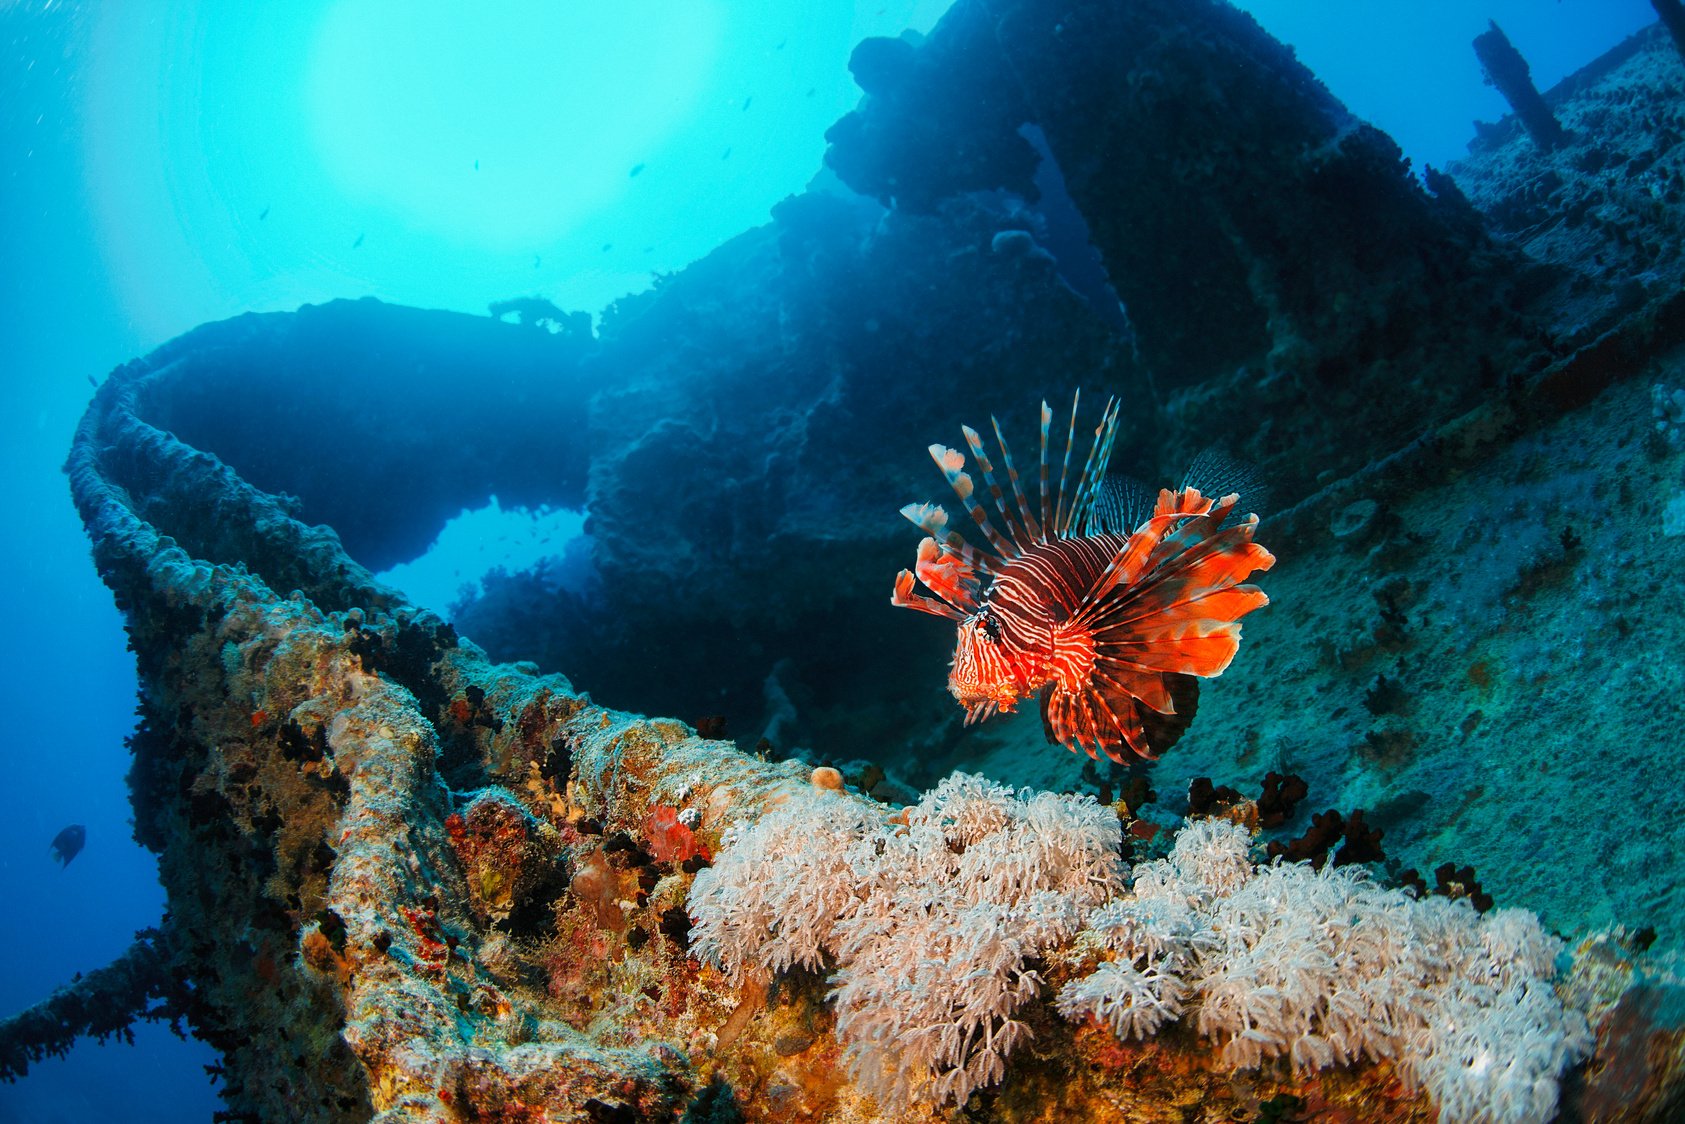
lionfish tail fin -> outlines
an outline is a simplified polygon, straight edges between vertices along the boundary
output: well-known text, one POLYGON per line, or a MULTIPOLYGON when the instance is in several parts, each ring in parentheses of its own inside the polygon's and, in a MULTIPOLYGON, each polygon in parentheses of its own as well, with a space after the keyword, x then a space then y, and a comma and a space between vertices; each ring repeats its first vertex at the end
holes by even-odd
POLYGON ((1254 465, 1234 457, 1214 445, 1200 451, 1191 462, 1183 479, 1182 489, 1197 489, 1207 496, 1226 496, 1233 493, 1239 496, 1236 512, 1264 514, 1270 510, 1271 492, 1263 473, 1254 465))

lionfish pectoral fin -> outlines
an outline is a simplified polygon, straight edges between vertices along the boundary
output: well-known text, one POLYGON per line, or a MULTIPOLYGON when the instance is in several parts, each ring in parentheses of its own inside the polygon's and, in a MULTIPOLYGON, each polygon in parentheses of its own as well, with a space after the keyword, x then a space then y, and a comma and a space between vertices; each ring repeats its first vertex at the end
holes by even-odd
POLYGON ((918 526, 930 536, 940 539, 945 537, 948 532, 948 514, 941 505, 926 503, 908 503, 899 510, 903 517, 918 526))
POLYGON ((897 607, 906 607, 958 621, 964 619, 964 614, 953 607, 939 600, 915 592, 916 578, 912 571, 903 569, 897 575, 892 593, 891 604, 897 607))
POLYGON ((920 542, 913 573, 938 599, 963 613, 976 612, 981 594, 981 585, 975 568, 968 563, 965 557, 933 538, 928 537, 920 542))

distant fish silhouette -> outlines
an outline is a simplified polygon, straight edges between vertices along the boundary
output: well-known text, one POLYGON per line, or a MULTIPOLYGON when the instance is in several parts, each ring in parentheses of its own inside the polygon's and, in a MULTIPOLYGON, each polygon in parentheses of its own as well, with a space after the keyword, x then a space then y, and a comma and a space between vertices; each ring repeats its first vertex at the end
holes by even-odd
POLYGON ((67 867, 71 860, 83 849, 86 838, 86 830, 83 825, 73 824, 62 829, 55 837, 50 846, 50 852, 53 858, 60 862, 62 866, 67 867))
POLYGON ((99 384, 92 374, 86 376, 90 385, 97 389, 99 384))
POLYGON ((480 162, 477 158, 474 162, 474 170, 476 171, 480 170, 480 162))
POLYGON ((741 108, 744 112, 749 108, 753 99, 752 95, 745 98, 741 108))
POLYGON ((535 253, 533 263, 533 268, 536 269, 540 267, 541 263, 541 256, 536 254, 535 253))
POLYGON ((365 235, 361 232, 357 237, 352 246, 352 249, 358 249, 364 242, 365 235))
POLYGON ((602 247, 602 252, 609 252, 612 248, 613 243, 605 243, 602 247))
POLYGON ((722 160, 727 158, 731 155, 732 149, 729 145, 723 152, 721 158, 722 160))
POLYGON ((629 173, 629 178, 636 177, 645 169, 645 163, 638 163, 632 167, 629 173))
POLYGON ((259 221, 265 220, 270 212, 270 206, 266 205, 260 213, 258 217, 259 221))
POLYGON ((813 97, 816 92, 816 87, 810 87, 805 96, 809 97, 813 97))
POLYGON ((785 46, 787 42, 787 39, 783 39, 776 45, 775 50, 782 50, 785 46))

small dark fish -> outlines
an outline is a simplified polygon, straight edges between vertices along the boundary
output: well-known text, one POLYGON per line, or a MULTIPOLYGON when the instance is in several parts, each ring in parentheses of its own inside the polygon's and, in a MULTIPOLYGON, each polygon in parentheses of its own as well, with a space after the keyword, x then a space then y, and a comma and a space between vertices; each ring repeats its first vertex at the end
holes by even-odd
POLYGON ((776 45, 775 50, 782 50, 785 46, 787 42, 787 39, 782 40, 776 45))
POLYGON ((602 247, 602 252, 609 252, 612 248, 613 243, 605 243, 602 247))
POLYGON ((270 212, 270 207, 266 205, 260 213, 258 217, 259 221, 265 220, 270 212))
POLYGON ((534 254, 533 268, 538 269, 541 264, 541 256, 534 254))
POLYGON ((473 166, 475 171, 480 170, 480 160, 476 159, 473 166))
POLYGON ((90 385, 96 389, 98 388, 98 381, 91 374, 86 376, 90 385))
POLYGON ((753 99, 752 95, 745 98, 741 108, 744 112, 749 108, 753 99))
POLYGON ((805 96, 809 97, 813 97, 816 92, 816 87, 810 87, 805 96))
POLYGON ((729 145, 723 152, 721 158, 722 160, 727 158, 731 155, 732 149, 729 145))
POLYGON ((638 176, 645 168, 645 163, 638 163, 632 167, 629 174, 629 178, 638 176))
POLYGON ((86 840, 86 828, 79 824, 73 824, 61 830, 55 837, 50 846, 50 852, 53 858, 61 863, 61 866, 67 866, 83 848, 86 840))
POLYGON ((353 249, 360 248, 364 241, 365 235, 361 232, 357 237, 352 246, 353 249))

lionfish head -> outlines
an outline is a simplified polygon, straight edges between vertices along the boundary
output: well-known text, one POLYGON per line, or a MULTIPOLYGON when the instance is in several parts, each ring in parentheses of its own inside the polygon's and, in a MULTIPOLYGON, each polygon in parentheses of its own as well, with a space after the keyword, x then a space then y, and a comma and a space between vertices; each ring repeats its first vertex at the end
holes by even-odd
POLYGON ((980 612, 965 617, 958 626, 956 649, 949 676, 949 691, 967 711, 966 724, 982 720, 999 711, 1012 712, 1026 688, 1014 668, 1008 649, 1001 639, 998 623, 987 608, 980 612))

